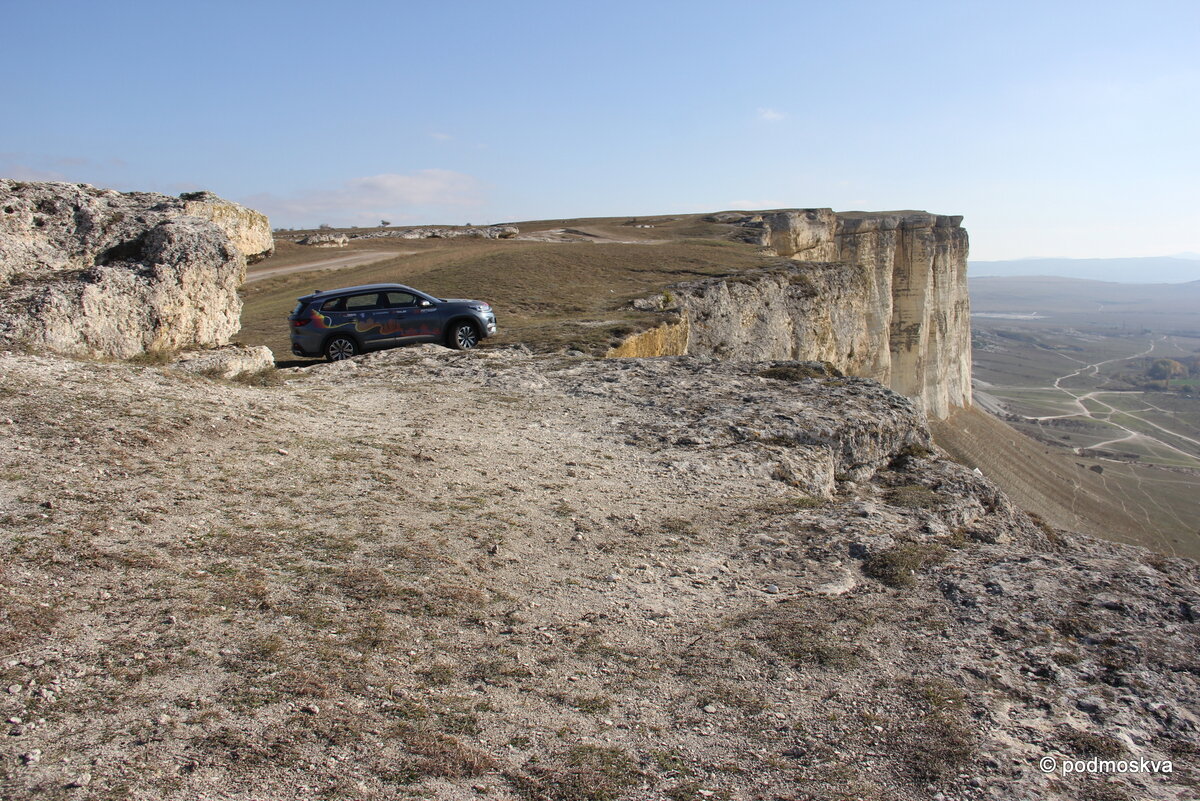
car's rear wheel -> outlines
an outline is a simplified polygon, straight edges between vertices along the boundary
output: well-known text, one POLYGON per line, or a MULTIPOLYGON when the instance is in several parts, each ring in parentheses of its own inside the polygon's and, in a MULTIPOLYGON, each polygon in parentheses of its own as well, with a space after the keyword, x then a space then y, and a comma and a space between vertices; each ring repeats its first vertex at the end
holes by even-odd
POLYGON ((339 361, 358 355, 359 349, 357 342, 353 338, 346 336, 335 336, 326 343, 325 350, 325 356, 330 361, 339 361))
POLYGON ((479 335, 478 330, 474 323, 467 321, 460 321, 453 324, 452 330, 449 338, 449 343, 452 348, 462 350, 475 348, 478 344, 479 340, 479 335))

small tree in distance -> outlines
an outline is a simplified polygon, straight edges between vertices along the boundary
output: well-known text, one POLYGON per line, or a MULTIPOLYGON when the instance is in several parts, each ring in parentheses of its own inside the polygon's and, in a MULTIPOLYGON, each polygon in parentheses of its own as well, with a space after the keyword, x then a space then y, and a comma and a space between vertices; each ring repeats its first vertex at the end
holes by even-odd
POLYGON ((380 227, 387 227, 391 225, 391 222, 386 220, 381 220, 380 223, 380 227))
POLYGON ((1184 365, 1173 359, 1164 358, 1154 361, 1148 372, 1149 377, 1155 379, 1164 380, 1167 388, 1171 387, 1169 383, 1172 377, 1186 377, 1189 371, 1184 365))

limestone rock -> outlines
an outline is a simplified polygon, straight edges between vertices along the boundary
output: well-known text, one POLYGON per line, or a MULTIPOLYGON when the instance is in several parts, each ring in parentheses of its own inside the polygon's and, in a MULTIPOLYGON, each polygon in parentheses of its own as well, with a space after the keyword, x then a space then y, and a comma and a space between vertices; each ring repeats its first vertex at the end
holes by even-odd
POLYGON ((270 256, 274 249, 274 240, 268 218, 262 213, 222 199, 214 193, 202 191, 182 194, 179 198, 184 201, 183 213, 212 221, 223 229, 235 247, 246 257, 248 263, 254 263, 270 256))
POLYGON ((313 247, 323 247, 327 248, 342 247, 348 246, 349 242, 349 237, 344 234, 312 234, 297 240, 297 244, 313 247))
POLYGON ((274 368, 275 364, 273 352, 267 346, 230 346, 221 348, 183 353, 175 364, 176 368, 189 372, 229 379, 274 368))
POLYGON ((769 235, 769 245, 780 256, 802 258, 807 261, 829 261, 837 259, 835 236, 837 228, 837 216, 829 209, 805 209, 780 211, 762 215, 762 223, 769 235))
POLYGON ((205 193, 177 198, 151 193, 120 193, 83 184, 39 183, 0 180, 0 300, 0 343, 46 349, 73 355, 124 358, 147 352, 223 346, 240 327, 241 300, 236 293, 244 278, 247 256, 238 243, 260 255, 270 233, 265 216, 205 193))
MULTIPOLYGON (((835 213, 828 209, 802 209, 739 215, 724 212, 709 219, 738 226, 735 237, 767 247, 790 261, 770 269, 741 273, 736 280, 714 279, 677 284, 668 288, 679 305, 679 320, 630 338, 608 356, 698 355, 746 361, 784 359, 828 361, 848 374, 872 378, 917 401, 931 417, 945 418, 953 408, 971 405, 971 357, 970 312, 966 278, 967 234, 960 226, 962 218, 917 212, 835 213)), ((633 306, 652 310, 655 300, 648 298, 633 306)))
POLYGON ((463 227, 441 226, 407 228, 396 230, 373 231, 349 236, 350 239, 395 238, 408 239, 448 239, 461 237, 491 239, 511 239, 521 233, 518 227, 510 225, 494 225, 481 227, 471 226, 463 227))

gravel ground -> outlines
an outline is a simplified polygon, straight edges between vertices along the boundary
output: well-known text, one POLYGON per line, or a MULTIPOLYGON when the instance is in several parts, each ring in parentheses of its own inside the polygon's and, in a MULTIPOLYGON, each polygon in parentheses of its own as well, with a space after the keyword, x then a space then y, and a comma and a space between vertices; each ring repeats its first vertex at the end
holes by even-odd
POLYGON ((493 349, 462 354, 426 346, 230 382, 149 367, 0 353, 0 732, 0 794, 7 798, 259 799, 528 798, 556 799, 1178 799, 1197 795, 1200 576, 1194 562, 1072 536, 1034 523, 983 478, 938 454, 911 403, 869 381, 829 376, 816 364, 735 364, 679 359, 597 361, 493 349), (1043 759, 1171 760, 1172 772, 1072 776, 1038 769, 1043 759))

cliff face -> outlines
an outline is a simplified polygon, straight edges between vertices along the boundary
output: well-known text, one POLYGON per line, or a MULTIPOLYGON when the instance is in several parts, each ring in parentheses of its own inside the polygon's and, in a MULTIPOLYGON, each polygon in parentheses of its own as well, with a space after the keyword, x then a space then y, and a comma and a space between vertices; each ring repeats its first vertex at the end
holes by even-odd
POLYGON ((930 417, 945 418, 953 408, 971 405, 969 303, 966 280, 967 234, 960 226, 961 218, 916 212, 835 214, 829 209, 779 211, 735 219, 739 237, 768 247, 791 262, 767 270, 671 286, 671 294, 678 304, 680 320, 639 335, 610 352, 610 356, 705 355, 734 360, 798 359, 827 361, 848 374, 872 378, 918 401, 930 417))

